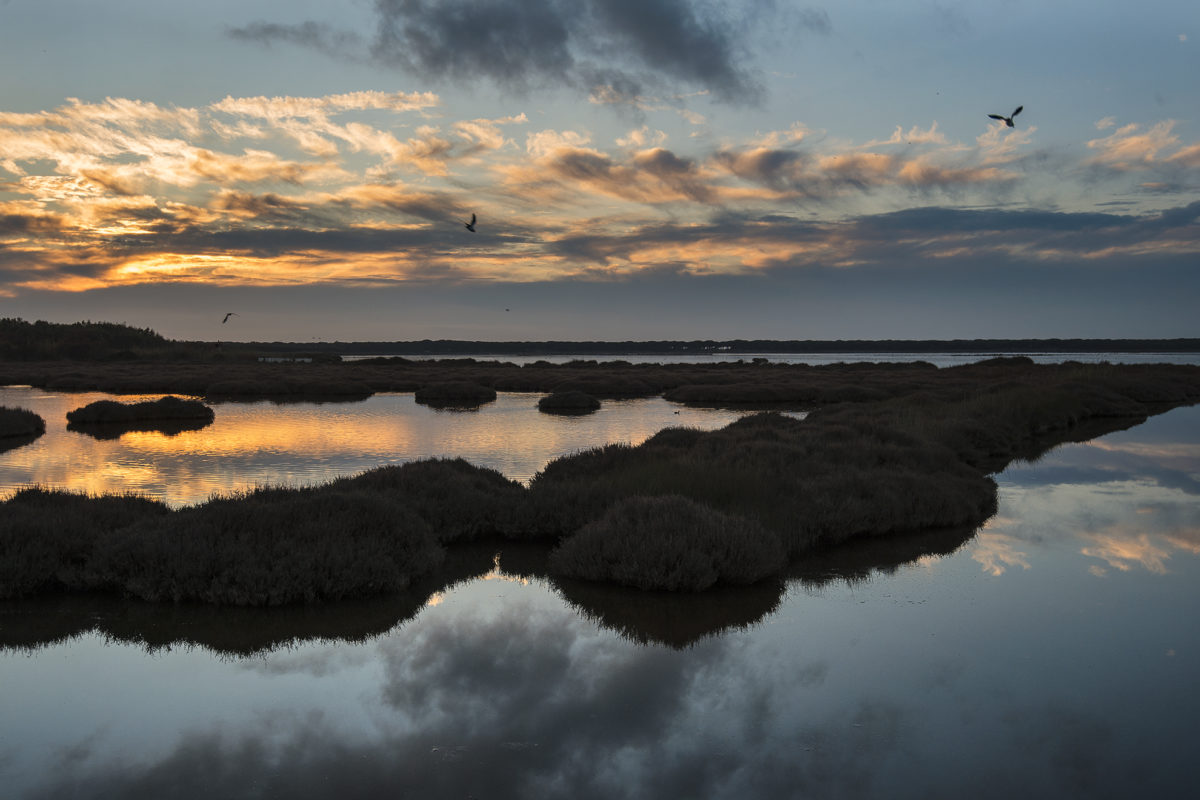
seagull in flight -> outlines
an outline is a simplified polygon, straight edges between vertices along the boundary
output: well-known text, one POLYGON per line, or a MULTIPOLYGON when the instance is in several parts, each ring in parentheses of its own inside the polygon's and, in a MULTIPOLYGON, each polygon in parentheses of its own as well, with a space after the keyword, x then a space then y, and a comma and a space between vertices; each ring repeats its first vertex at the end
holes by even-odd
POLYGON ((227 312, 224 317, 221 324, 225 324, 231 316, 237 315, 236 312, 227 312))
POLYGON ((987 116, 993 119, 1003 121, 1007 127, 1015 127, 1013 119, 1023 110, 1023 105, 1017 107, 1010 116, 1006 117, 998 114, 988 114, 987 116))
POLYGON ((463 223, 467 230, 471 232, 475 232, 476 216, 473 212, 470 222, 465 222, 463 223))

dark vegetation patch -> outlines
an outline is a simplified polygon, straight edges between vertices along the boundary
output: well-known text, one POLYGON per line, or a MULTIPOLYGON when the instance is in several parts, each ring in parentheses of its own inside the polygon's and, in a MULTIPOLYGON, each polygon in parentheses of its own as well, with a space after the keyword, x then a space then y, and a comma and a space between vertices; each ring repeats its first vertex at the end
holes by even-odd
POLYGON ((585 392, 577 390, 568 390, 555 392, 542 398, 538 402, 538 410, 547 413, 569 415, 582 415, 592 413, 600 409, 602 403, 597 398, 585 392))
POLYGON ((171 395, 158 400, 133 403, 124 403, 108 400, 99 400, 67 413, 68 430, 83 433, 98 439, 114 439, 129 431, 155 431, 174 436, 184 431, 199 430, 212 423, 215 417, 213 410, 198 401, 181 399, 171 395))
POLYGON ((612 582, 641 589, 697 592, 716 585, 752 584, 782 571, 788 562, 778 538, 750 519, 723 513, 679 495, 631 496, 613 503, 599 518, 588 523, 556 549, 549 562, 552 574, 587 580, 612 582))
MULTIPOLYGON (((461 460, 423 462, 383 468, 314 488, 260 490, 172 512, 139 498, 66 496, 27 489, 0 505, 0 598, 51 590, 96 589, 152 599, 258 605, 357 597, 402 590, 416 580, 434 579, 449 546, 490 536, 560 547, 547 568, 555 579, 571 575, 635 586, 689 590, 779 575, 783 563, 753 548, 775 541, 794 565, 837 543, 895 537, 935 529, 974 529, 996 510, 996 488, 989 476, 1015 458, 1034 458, 1049 447, 1134 425, 1150 414, 1200 400, 1200 368, 1174 365, 1038 364, 1008 358, 948 369, 898 365, 851 365, 795 370, 766 365, 708 367, 704 387, 745 385, 742 369, 758 371, 767 386, 777 379, 826 399, 802 421, 773 412, 750 415, 716 432, 667 428, 639 446, 610 445, 556 459, 535 476, 528 489, 461 460), (846 386, 872 390, 851 400, 846 386)), ((474 363, 461 367, 485 387, 508 367, 474 363)), ((689 366, 657 368, 659 378, 687 379, 689 366)), ((585 361, 572 370, 634 369, 585 361)), ((537 364, 528 374, 556 373, 560 368, 537 364)))
POLYGON ((490 538, 518 538, 524 526, 521 510, 525 495, 525 487, 492 469, 476 466, 458 457, 454 459, 423 459, 396 466, 386 466, 370 470, 353 477, 339 479, 331 485, 388 494, 429 522, 440 542, 447 544, 490 538))
POLYGON ((701 434, 669 428, 637 447, 611 445, 555 460, 532 480, 531 505, 537 511, 536 524, 544 530, 575 531, 623 498, 637 494, 682 495, 723 512, 753 520, 774 533, 792 558, 818 543, 934 526, 955 525, 988 518, 995 508, 995 485, 990 478, 958 460, 946 447, 861 421, 819 424, 770 413, 745 417, 719 431, 701 434))
POLYGON ((271 608, 267 614, 262 608, 204 603, 134 603, 110 593, 51 593, 0 603, 0 648, 26 650, 53 645, 87 633, 96 633, 107 639, 137 645, 150 652, 177 647, 202 647, 222 655, 246 657, 313 641, 363 642, 379 637, 420 612, 434 593, 447 591, 458 584, 484 576, 494 568, 495 547, 481 545, 461 545, 450 550, 434 576, 416 579, 407 589, 370 598, 341 600, 335 603, 297 603, 271 608))
POLYGON ((94 561, 97 548, 103 548, 116 533, 144 519, 168 517, 170 510, 163 504, 141 496, 112 494, 97 496, 33 487, 17 491, 0 509, 0 599, 17 598, 43 591, 97 589, 105 586, 95 575, 94 561))
POLYGON ((99 400, 77 409, 67 412, 66 416, 69 423, 88 423, 92 424, 113 423, 117 424, 167 420, 206 420, 211 422, 215 416, 213 410, 199 401, 187 400, 172 396, 167 396, 154 401, 145 401, 133 403, 124 403, 107 400, 99 400))
POLYGON ((146 520, 108 536, 92 557, 96 579, 133 597, 153 601, 191 601, 258 606, 343 599, 393 593, 407 588, 415 577, 432 573, 444 556, 426 522, 395 499, 381 493, 347 489, 321 491, 269 488, 216 499, 174 512, 168 519, 146 520))
POLYGON ((45 422, 39 415, 26 409, 0 406, 0 438, 17 437, 35 437, 45 433, 45 422))
POLYGON ((416 390, 414 398, 417 403, 437 408, 476 408, 497 398, 497 393, 494 388, 471 381, 450 381, 428 384, 416 390))

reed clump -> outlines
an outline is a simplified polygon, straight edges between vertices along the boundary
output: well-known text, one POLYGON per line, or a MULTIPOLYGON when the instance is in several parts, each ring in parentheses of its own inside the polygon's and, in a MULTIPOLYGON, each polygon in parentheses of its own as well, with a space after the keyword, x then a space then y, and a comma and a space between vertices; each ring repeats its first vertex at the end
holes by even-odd
POLYGON ((592 413, 600 409, 601 405, 600 400, 588 393, 578 390, 569 390, 565 391, 558 391, 539 399, 537 406, 540 411, 547 413, 569 415, 580 415, 592 413))
POLYGON ((100 400, 66 413, 68 423, 79 424, 122 424, 153 421, 200 420, 211 422, 215 416, 214 411, 199 401, 182 399, 174 396, 166 396, 158 400, 129 403, 107 400, 100 400))
POLYGON ((0 438, 39 436, 45 432, 45 422, 37 413, 21 408, 12 408, 0 405, 0 438))
POLYGON ((781 572, 788 562, 778 538, 758 524, 743 517, 726 514, 679 495, 634 496, 617 501, 599 518, 585 525, 553 551, 549 563, 551 574, 587 580, 611 582, 635 588, 698 592, 716 585, 749 585, 781 572))
POLYGON ((143 521, 105 537, 93 556, 93 570, 103 584, 135 598, 153 601, 189 601, 258 606, 334 600, 383 594, 406 589, 414 578, 432 572, 445 556, 428 525, 419 516, 383 494, 359 490, 304 490, 269 488, 210 500, 198 506, 182 509, 163 519, 143 521))
POLYGON ((680 495, 720 511, 753 520, 777 535, 789 557, 796 557, 820 542, 981 521, 995 511, 995 482, 961 461, 945 446, 869 424, 814 424, 773 413, 748 416, 718 431, 702 433, 669 428, 636 447, 612 445, 561 458, 551 463, 531 481, 531 530, 577 530, 623 498, 636 495, 680 495))
POLYGON ((94 551, 116 532, 146 519, 166 517, 170 512, 167 506, 151 499, 131 494, 95 496, 40 487, 30 487, 18 491, 0 506, 0 599, 17 598, 44 591, 76 591, 100 588, 106 582, 96 575, 94 568, 94 551))
POLYGON ((335 489, 345 487, 381 493, 395 499, 427 522, 440 542, 447 544, 490 538, 518 538, 524 523, 521 511, 525 496, 525 487, 492 469, 476 466, 460 458, 452 459, 423 459, 396 466, 392 465, 376 468, 352 477, 338 479, 330 486, 335 489))
POLYGON ((449 381, 430 384, 423 386, 414 393, 414 398, 417 403, 434 407, 449 408, 469 408, 476 407, 495 400, 498 394, 494 388, 470 381, 449 381))

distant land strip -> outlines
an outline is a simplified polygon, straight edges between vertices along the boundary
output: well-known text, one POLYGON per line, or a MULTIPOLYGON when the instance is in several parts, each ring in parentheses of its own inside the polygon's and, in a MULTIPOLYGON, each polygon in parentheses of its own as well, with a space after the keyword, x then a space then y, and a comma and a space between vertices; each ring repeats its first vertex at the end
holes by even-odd
POLYGON ((1173 339, 1001 339, 907 340, 671 340, 649 341, 495 341, 441 340, 296 343, 286 342, 267 342, 225 343, 228 348, 252 348, 272 351, 335 353, 341 355, 504 355, 530 356, 543 355, 670 355, 798 353, 971 353, 994 354, 1087 353, 1200 353, 1200 338, 1177 338, 1173 339))
POLYGON ((963 353, 988 355, 1027 355, 1051 353, 1200 353, 1200 338, 1172 338, 1150 339, 1111 338, 987 339, 785 340, 763 339, 616 341, 507 341, 447 340, 295 342, 273 341, 185 341, 168 339, 148 328, 136 328, 117 323, 85 321, 68 324, 7 318, 0 319, 0 362, 59 360, 103 361, 156 360, 211 360, 214 356, 251 358, 271 355, 318 356, 333 360, 342 356, 625 356, 735 356, 777 354, 882 354, 963 353))

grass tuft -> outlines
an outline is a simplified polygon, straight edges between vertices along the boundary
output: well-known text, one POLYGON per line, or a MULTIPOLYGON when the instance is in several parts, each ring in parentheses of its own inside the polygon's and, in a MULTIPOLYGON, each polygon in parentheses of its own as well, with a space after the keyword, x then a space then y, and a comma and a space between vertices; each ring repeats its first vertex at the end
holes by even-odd
POLYGON ((718 511, 677 494, 651 497, 629 497, 617 502, 598 519, 586 525, 560 545, 549 558, 550 574, 587 580, 611 582, 636 588, 697 592, 714 586, 751 584, 781 572, 788 562, 778 538, 751 520, 718 511))

